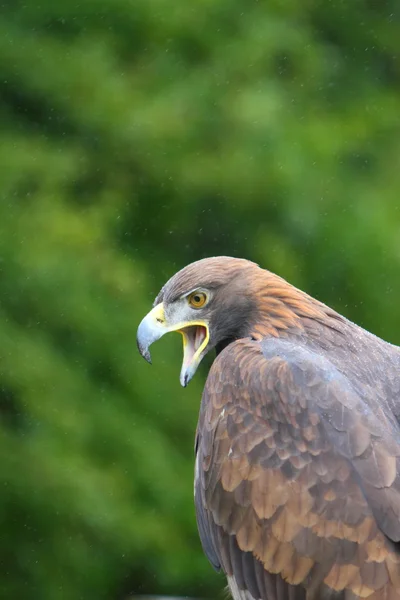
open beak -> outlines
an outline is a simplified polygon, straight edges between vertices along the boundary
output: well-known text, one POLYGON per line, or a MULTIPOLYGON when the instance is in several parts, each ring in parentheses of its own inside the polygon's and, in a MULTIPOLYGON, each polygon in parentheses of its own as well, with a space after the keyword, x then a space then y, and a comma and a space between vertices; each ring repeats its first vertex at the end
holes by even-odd
POLYGON ((197 321, 181 322, 173 324, 167 324, 164 311, 163 303, 160 303, 149 312, 139 325, 137 335, 137 343, 140 354, 151 364, 151 356, 149 350, 150 345, 159 339, 165 334, 172 331, 176 331, 182 334, 183 338, 183 361, 180 376, 180 384, 185 387, 192 378, 206 352, 209 340, 209 330, 206 321, 197 321))

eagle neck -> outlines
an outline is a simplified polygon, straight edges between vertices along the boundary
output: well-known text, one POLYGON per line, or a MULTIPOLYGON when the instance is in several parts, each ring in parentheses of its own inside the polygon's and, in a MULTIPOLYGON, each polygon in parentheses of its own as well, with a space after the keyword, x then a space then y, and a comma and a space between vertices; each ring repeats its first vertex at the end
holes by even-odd
POLYGON ((316 334, 316 328, 326 327, 340 334, 343 328, 344 318, 332 309, 286 282, 285 280, 267 271, 262 271, 262 275, 252 282, 254 286, 253 295, 256 300, 255 309, 249 327, 249 336, 255 339, 261 339, 265 337, 278 337, 290 334, 306 334, 311 337, 316 334))

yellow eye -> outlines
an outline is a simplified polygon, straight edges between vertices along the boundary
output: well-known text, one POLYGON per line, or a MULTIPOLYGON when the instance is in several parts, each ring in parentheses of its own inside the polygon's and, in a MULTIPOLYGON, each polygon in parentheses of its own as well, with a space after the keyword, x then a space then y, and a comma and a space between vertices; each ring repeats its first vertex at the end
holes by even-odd
POLYGON ((200 308, 204 306, 207 300, 207 295, 203 292, 194 292, 188 297, 188 301, 190 305, 194 308, 200 308))

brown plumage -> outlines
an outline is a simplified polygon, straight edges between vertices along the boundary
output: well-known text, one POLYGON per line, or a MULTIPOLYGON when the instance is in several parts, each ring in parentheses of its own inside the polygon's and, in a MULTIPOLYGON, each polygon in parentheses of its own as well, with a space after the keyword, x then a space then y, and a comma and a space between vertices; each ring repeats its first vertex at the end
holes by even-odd
POLYGON ((203 311, 196 311, 196 322, 201 318, 209 329, 210 338, 204 353, 216 347, 217 353, 204 387, 196 436, 195 504, 199 531, 204 550, 214 567, 225 572, 234 600, 289 600, 338 599, 400 600, 400 425, 400 349, 370 334, 326 306, 254 264, 244 260, 222 257, 195 262, 176 274, 163 288, 155 303, 163 302, 168 320, 187 293, 200 288, 211 295, 203 311))

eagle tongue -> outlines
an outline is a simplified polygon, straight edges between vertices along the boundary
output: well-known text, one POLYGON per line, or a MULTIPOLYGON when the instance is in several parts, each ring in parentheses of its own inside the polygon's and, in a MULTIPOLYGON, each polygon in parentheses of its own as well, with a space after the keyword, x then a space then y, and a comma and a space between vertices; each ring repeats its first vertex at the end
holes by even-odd
POLYGON ((205 338, 206 332, 204 327, 202 326, 197 326, 196 329, 195 333, 194 346, 195 351, 199 350, 198 349, 201 345, 205 338))
POLYGON ((197 369, 198 365, 202 359, 202 355, 198 353, 207 336, 207 330, 205 326, 199 325, 193 325, 181 330, 184 340, 184 353, 182 366, 180 376, 180 381, 182 386, 185 387, 192 378, 197 369))
POLYGON ((205 337, 206 333, 204 327, 200 326, 192 326, 184 330, 186 334, 186 342, 184 352, 184 365, 190 364, 196 352, 201 345, 205 337))

